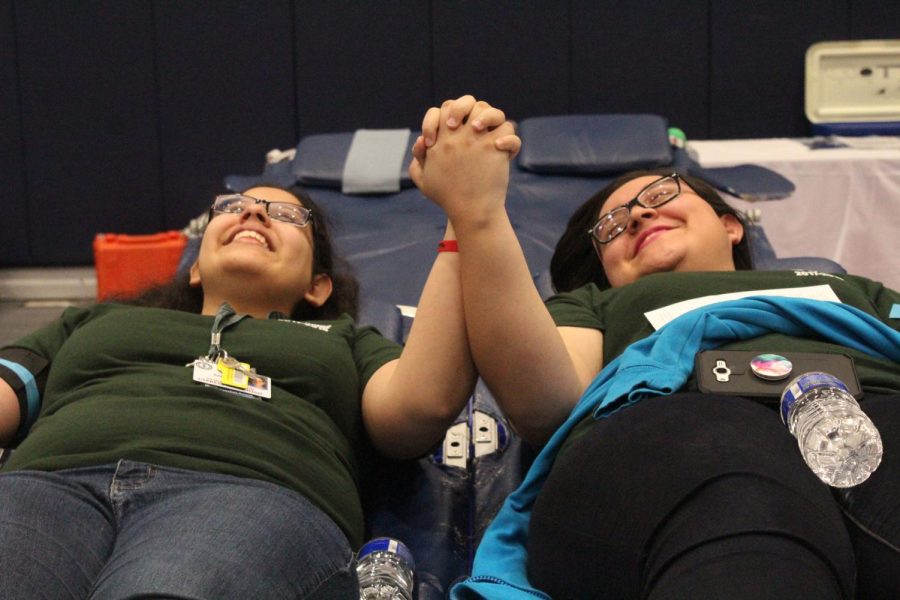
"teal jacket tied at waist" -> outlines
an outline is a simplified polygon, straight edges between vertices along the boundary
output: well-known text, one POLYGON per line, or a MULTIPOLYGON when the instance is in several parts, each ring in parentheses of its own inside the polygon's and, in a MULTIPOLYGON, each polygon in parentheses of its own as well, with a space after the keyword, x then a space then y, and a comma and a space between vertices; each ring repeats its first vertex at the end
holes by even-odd
POLYGON ((487 531, 476 553, 471 577, 452 588, 451 597, 457 600, 479 598, 511 600, 520 599, 549 598, 546 594, 532 587, 526 573, 527 556, 526 547, 530 515, 534 501, 551 468, 557 452, 573 427, 591 412, 595 418, 602 418, 645 397, 673 393, 683 386, 692 371, 695 355, 700 351, 738 340, 753 338, 772 332, 801 337, 816 337, 884 359, 900 363, 900 333, 868 314, 844 304, 806 299, 760 296, 716 304, 692 311, 672 321, 646 338, 631 345, 618 357, 606 366, 588 388, 566 421, 562 424, 539 454, 520 486, 510 495, 487 531))

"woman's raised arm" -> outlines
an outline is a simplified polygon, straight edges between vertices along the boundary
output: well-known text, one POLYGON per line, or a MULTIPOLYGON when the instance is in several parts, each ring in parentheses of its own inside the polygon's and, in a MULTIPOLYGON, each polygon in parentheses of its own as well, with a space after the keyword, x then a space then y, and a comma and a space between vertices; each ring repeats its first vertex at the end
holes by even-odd
MULTIPOLYGON (((422 455, 437 443, 462 410, 471 394, 477 377, 467 341, 459 276, 459 255, 453 252, 439 252, 436 258, 422 292, 410 333, 400 358, 384 365, 370 378, 363 395, 363 416, 369 435, 382 453, 397 458, 412 458, 422 455)), ((453 239, 453 229, 448 225, 444 238, 453 239)), ((436 251, 439 240, 435 240, 436 251)))
POLYGON ((542 444, 568 414, 589 382, 602 366, 602 336, 599 331, 573 328, 557 328, 540 298, 504 205, 509 179, 508 161, 518 151, 520 142, 501 111, 470 97, 462 97, 429 111, 423 124, 423 138, 434 143, 419 145, 411 174, 425 195, 444 209, 457 234, 466 328, 476 367, 519 434, 532 443, 542 444))

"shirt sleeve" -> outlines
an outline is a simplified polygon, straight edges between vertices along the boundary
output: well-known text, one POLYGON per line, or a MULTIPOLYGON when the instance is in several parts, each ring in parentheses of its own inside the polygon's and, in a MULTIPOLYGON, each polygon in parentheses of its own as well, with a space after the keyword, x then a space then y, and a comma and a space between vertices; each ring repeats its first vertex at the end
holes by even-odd
POLYGON ((369 326, 357 327, 353 347, 353 355, 360 377, 361 389, 364 389, 370 378, 381 366, 399 357, 402 349, 400 345, 382 336, 374 327, 369 326))
POLYGON ((606 326, 603 317, 603 312, 599 308, 599 291, 592 283, 570 292, 561 293, 553 296, 546 301, 546 305, 553 319, 557 326, 567 326, 589 328, 604 331, 606 326))
POLYGON ((900 331, 900 292, 886 287, 879 283, 876 288, 876 292, 874 301, 881 317, 885 323, 894 329, 900 331))
POLYGON ((79 308, 66 309, 60 318, 38 330, 0 349, 0 377, 10 385, 15 392, 19 403, 21 424, 16 436, 16 442, 21 441, 37 418, 42 405, 43 394, 53 358, 74 329, 88 316, 90 310, 79 308))
POLYGON ((900 292, 887 287, 880 282, 859 276, 844 276, 857 285, 856 289, 860 290, 871 303, 872 308, 880 320, 894 329, 900 331, 900 292))

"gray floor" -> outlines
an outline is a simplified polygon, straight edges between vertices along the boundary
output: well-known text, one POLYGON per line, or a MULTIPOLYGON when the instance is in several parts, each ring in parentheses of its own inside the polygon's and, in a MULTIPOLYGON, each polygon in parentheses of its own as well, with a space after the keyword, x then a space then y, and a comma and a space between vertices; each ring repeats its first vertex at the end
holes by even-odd
POLYGON ((6 345, 52 321, 68 306, 88 304, 94 300, 96 293, 96 280, 93 267, 65 267, 56 268, 0 269, 0 346, 6 345))

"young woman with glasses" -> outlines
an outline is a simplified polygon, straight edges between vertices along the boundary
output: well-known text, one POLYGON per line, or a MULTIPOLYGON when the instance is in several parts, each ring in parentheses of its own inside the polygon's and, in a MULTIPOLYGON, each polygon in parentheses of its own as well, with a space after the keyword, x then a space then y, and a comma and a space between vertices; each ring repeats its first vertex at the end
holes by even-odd
MULTIPOLYGON (((498 110, 467 96, 429 110, 423 121, 423 138, 414 148, 416 184, 447 213, 457 237, 466 324, 475 364, 515 428, 527 441, 552 449, 535 463, 539 469, 505 506, 476 558, 474 576, 457 598, 474 589, 484 597, 532 598, 535 588, 554 598, 878 598, 900 596, 900 454, 900 398, 899 293, 862 277, 801 271, 753 272, 741 217, 704 181, 667 170, 626 173, 584 203, 571 218, 552 258, 551 275, 558 294, 544 303, 539 296, 505 208, 507 167, 484 136, 492 130, 478 121, 498 110), (853 349, 802 311, 795 320, 810 324, 806 334, 796 334, 781 298, 767 303, 764 315, 755 303, 732 305, 741 326, 724 325, 716 330, 728 349, 772 353, 813 352, 852 355, 865 397, 860 403, 881 432, 885 450, 882 463, 866 483, 844 490, 828 488, 805 465, 795 442, 774 407, 756 398, 699 392, 695 381, 686 375, 672 390, 660 385, 676 371, 690 373, 696 355, 687 342, 709 330, 688 331, 651 364, 640 364, 635 344, 652 339, 657 312, 682 302, 736 292, 751 296, 809 289, 823 290, 880 322, 872 326, 886 331, 884 348, 853 349), (611 362, 610 397, 585 417, 570 424, 569 417, 584 392, 611 362), (758 324, 781 320, 784 330, 758 324), (633 380, 628 371, 654 377, 633 380)), ((702 316, 723 314, 708 306, 687 315, 705 327, 722 323, 702 316)), ((805 231, 815 236, 814 222, 805 231)))
POLYGON ((456 253, 439 253, 422 293, 416 320, 403 350, 373 329, 356 325, 356 284, 332 250, 325 215, 302 190, 261 186, 214 200, 196 263, 184 277, 135 301, 139 306, 114 303, 65 310, 59 321, 0 350, 0 438, 18 445, 0 476, 0 543, 0 595, 4 598, 357 598, 352 552, 362 543, 363 519, 359 487, 374 450, 394 458, 416 458, 433 448, 465 405, 475 379, 463 326, 456 253))

